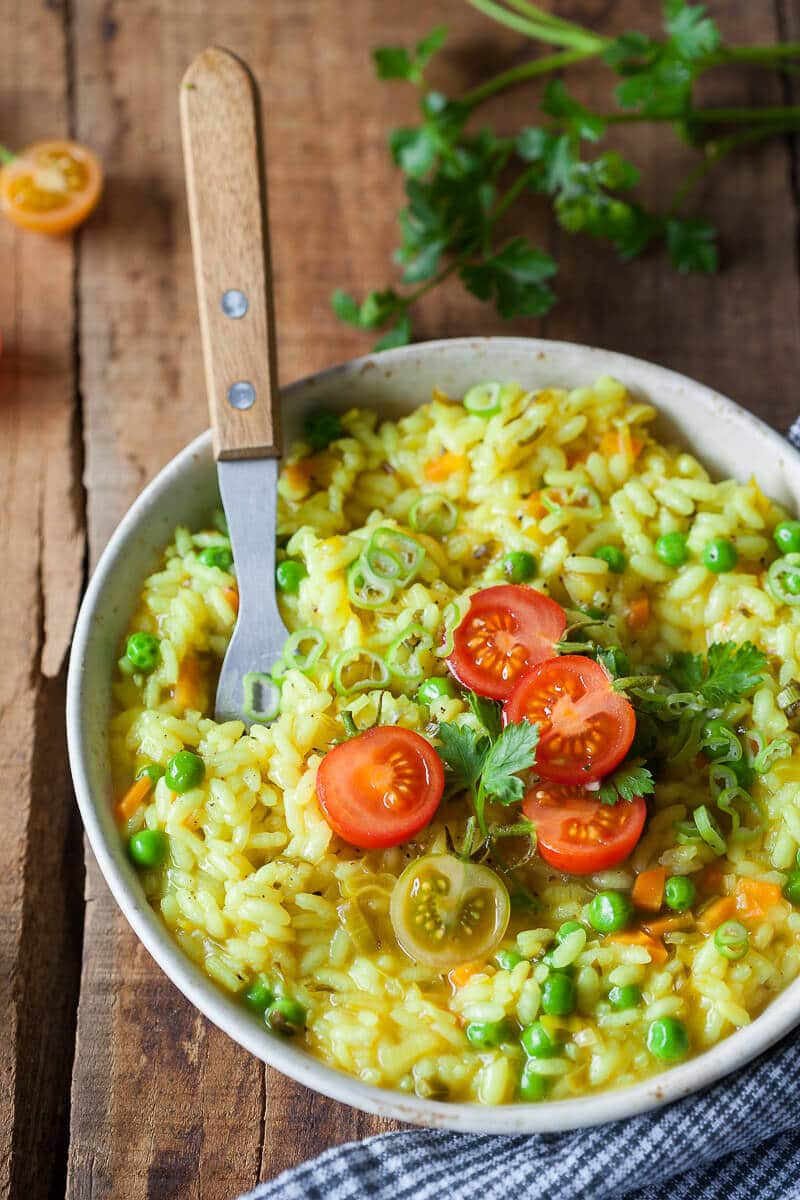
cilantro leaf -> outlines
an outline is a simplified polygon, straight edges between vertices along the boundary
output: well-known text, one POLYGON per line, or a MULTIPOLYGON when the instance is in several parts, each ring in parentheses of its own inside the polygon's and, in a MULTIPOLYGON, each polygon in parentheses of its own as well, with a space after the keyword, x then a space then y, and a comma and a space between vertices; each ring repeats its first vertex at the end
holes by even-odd
POLYGON ((653 777, 649 769, 640 762, 631 761, 623 765, 604 780, 597 794, 601 804, 614 805, 620 800, 631 801, 638 797, 652 794, 655 789, 653 777))
POLYGON ((488 752, 484 760, 480 789, 482 796, 507 805, 523 798, 524 786, 518 773, 529 769, 535 762, 539 733, 538 726, 525 721, 507 724, 488 752))
POLYGON ((761 682, 767 663, 767 657, 750 642, 746 641, 738 647, 734 642, 715 643, 710 646, 705 657, 684 652, 677 652, 671 656, 667 666, 668 675, 682 691, 698 693, 708 704, 716 706, 750 696, 761 682))
POLYGON ((486 255, 481 261, 465 264, 459 273, 467 289, 481 300, 493 299, 500 315, 507 319, 517 316, 539 316, 549 311, 555 300, 554 293, 545 281, 557 273, 557 266, 551 257, 528 243, 524 236, 511 239, 496 255, 486 255))
POLYGON ((483 769, 490 745, 489 739, 469 728, 451 723, 441 723, 438 730, 439 745, 437 751, 444 764, 451 770, 457 783, 467 790, 474 790, 483 769))
POLYGON ((719 261, 715 229, 708 222, 692 218, 671 218, 666 221, 666 241, 671 260, 676 269, 683 274, 691 272, 713 273, 718 269, 719 261))
POLYGON ((541 106, 544 112, 562 120, 576 137, 591 141, 597 141, 606 132, 606 122, 602 117, 591 112, 571 96, 562 80, 550 80, 545 88, 541 106))
POLYGON ((411 321, 408 315, 404 314, 399 319, 373 346, 373 351, 376 352, 408 344, 412 337, 412 330, 411 321))
POLYGON ((502 708, 498 702, 478 695, 470 690, 467 697, 469 706, 473 714, 483 726, 492 741, 496 740, 500 735, 502 728, 502 708))
POLYGON ((721 40, 719 29, 711 18, 706 17, 706 5, 689 4, 684 0, 665 0, 665 21, 666 29, 675 48, 682 58, 689 60, 700 59, 712 53, 719 47, 721 40))
POLYGON ((423 81, 423 72, 433 56, 440 50, 446 40, 447 26, 439 26, 426 37, 419 41, 411 51, 404 47, 393 46, 377 48, 372 52, 378 78, 385 80, 403 80, 420 85, 423 81))

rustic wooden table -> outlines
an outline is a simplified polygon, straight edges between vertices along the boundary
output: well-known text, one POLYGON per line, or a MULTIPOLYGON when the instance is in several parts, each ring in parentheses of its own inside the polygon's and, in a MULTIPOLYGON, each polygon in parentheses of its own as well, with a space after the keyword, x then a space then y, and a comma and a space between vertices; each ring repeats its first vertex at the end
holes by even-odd
MULTIPOLYGON (((178 128, 177 85, 188 62, 205 44, 222 43, 248 59, 261 82, 265 101, 281 376, 287 381, 366 350, 362 336, 339 325, 327 307, 331 290, 384 283, 401 192, 384 148, 387 128, 413 118, 410 90, 374 81, 368 53, 376 44, 412 41, 441 19, 453 28, 452 48, 436 69, 436 83, 452 91, 515 62, 525 46, 455 0, 403 5, 378 0, 0 0, 0 137, 15 144, 70 132, 98 150, 109 175, 103 207, 77 239, 52 242, 0 228, 0 561, 9 574, 0 603, 0 1068, 0 1195, 20 1200, 61 1197, 124 1200, 227 1199, 325 1148, 390 1126, 311 1093, 257 1062, 199 1016, 155 966, 122 919, 82 841, 66 763, 63 714, 65 665, 75 613, 86 578, 119 518, 146 482, 206 421, 178 128)), ((517 321, 510 331, 593 343, 651 358, 712 384, 783 429, 800 408, 799 155, 787 141, 732 159, 706 203, 722 230, 726 269, 716 277, 677 278, 658 257, 618 270, 607 249, 557 234, 538 202, 531 202, 530 228, 561 259, 560 304, 545 321, 517 321)), ((721 0, 711 6, 733 41, 800 37, 798 0, 721 0)), ((477 304, 449 290, 428 300, 419 333, 425 337, 508 331, 477 304)), ((563 0, 558 9, 608 31, 654 25, 655 0, 563 0)), ((628 134, 658 191, 678 171, 682 152, 673 141, 628 134)), ((745 81, 749 103, 781 102, 780 86, 756 73, 745 81)), ((530 110, 525 92, 503 101, 502 119, 522 124, 530 110)), ((712 86, 718 103, 729 99, 731 84, 723 72, 712 86)), ((599 86, 587 71, 586 96, 599 86)))

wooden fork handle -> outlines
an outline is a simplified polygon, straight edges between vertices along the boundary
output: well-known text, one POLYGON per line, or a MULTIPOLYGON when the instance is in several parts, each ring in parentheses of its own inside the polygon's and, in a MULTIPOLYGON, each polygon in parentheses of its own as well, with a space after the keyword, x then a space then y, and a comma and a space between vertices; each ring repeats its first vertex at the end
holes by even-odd
POLYGON ((216 459, 266 457, 280 454, 276 349, 258 88, 247 66, 229 51, 214 47, 204 50, 187 69, 179 96, 189 213, 207 390, 216 459))

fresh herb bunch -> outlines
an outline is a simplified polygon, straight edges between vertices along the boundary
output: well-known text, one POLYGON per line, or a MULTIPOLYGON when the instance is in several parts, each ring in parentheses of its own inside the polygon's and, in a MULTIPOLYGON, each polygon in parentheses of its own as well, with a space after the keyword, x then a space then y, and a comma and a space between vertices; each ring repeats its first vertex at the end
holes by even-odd
POLYGON ((716 163, 738 148, 800 128, 799 107, 705 108, 694 105, 694 83, 707 71, 722 64, 748 64, 774 71, 800 75, 800 42, 763 46, 726 46, 704 6, 681 0, 663 0, 664 36, 659 39, 632 30, 610 39, 522 0, 466 0, 485 15, 554 50, 514 67, 454 99, 425 86, 425 69, 444 43, 447 31, 442 25, 412 48, 386 47, 373 52, 380 79, 407 81, 421 89, 421 124, 391 131, 389 142, 393 160, 406 177, 407 204, 398 215, 402 242, 394 257, 402 268, 403 291, 392 287, 370 292, 362 302, 340 290, 331 299, 338 317, 362 330, 384 330, 375 350, 405 344, 412 339, 411 309, 421 297, 456 273, 470 293, 492 304, 503 318, 544 315, 555 302, 556 261, 521 235, 497 245, 497 227, 502 218, 537 194, 548 197, 559 225, 570 234, 584 233, 610 243, 624 263, 661 244, 678 272, 714 272, 719 264, 715 229, 706 221, 684 213, 694 187, 716 163), (699 153, 699 160, 663 213, 649 211, 631 195, 641 176, 637 167, 614 150, 593 150, 615 125, 632 122, 664 123, 699 153), (475 128, 472 119, 484 102, 512 87, 549 76, 540 99, 542 121, 512 137, 497 137, 490 128, 475 128), (603 61, 613 73, 615 110, 594 113, 574 99, 556 73, 591 59, 603 61))

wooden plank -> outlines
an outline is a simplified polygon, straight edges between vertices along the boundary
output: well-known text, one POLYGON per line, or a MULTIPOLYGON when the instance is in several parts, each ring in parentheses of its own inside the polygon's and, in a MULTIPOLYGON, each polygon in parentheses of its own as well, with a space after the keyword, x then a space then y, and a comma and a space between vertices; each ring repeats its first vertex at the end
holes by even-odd
MULTIPOLYGON (((457 0, 437 3, 435 18, 413 6, 382 5, 370 0, 276 0, 270 5, 164 0, 161 4, 86 0, 75 9, 78 132, 100 152, 111 171, 107 201, 84 248, 80 272, 82 388, 86 398, 87 472, 92 560, 96 559, 125 506, 165 460, 206 424, 178 133, 176 90, 186 64, 205 44, 224 44, 250 61, 264 93, 281 377, 287 380, 364 351, 369 340, 333 320, 327 299, 337 285, 359 291, 388 281, 401 188, 385 150, 386 130, 414 119, 414 96, 402 86, 373 81, 368 52, 376 44, 414 40, 437 20, 450 21, 454 49, 436 70, 435 80, 448 92, 509 65, 527 48, 520 38, 492 27, 457 0)), ((179 1196, 229 1197, 336 1142, 389 1127, 316 1096, 257 1064, 196 1015, 147 958, 117 913, 94 864, 88 864, 85 948, 73 1089, 69 1197, 156 1199, 179 1196)), ((532 197, 528 227, 562 256, 561 306, 548 321, 505 324, 454 288, 429 297, 417 327, 421 336, 537 331, 627 349, 689 370, 765 410, 765 398, 790 396, 788 381, 796 372, 797 285, 784 240, 793 216, 783 160, 771 150, 762 158, 735 166, 715 204, 733 248, 729 272, 718 280, 679 280, 654 259, 617 270, 603 248, 555 235, 542 201, 532 197), (754 225, 747 208, 756 202, 770 205, 770 221, 754 225), (763 286, 765 262, 771 273, 768 297, 763 286), (764 312, 774 327, 760 329, 764 312)), ((735 38, 773 36, 772 16, 765 6, 716 5, 735 38)), ((603 28, 652 27, 653 5, 628 1, 603 5, 603 28)), ((501 103, 501 119, 513 127, 530 119, 529 96, 523 91, 501 103)), ((645 137, 638 149, 660 180, 675 164, 645 137)), ((586 4, 563 4, 558 10, 585 18, 586 4)), ((774 419, 788 416, 788 398, 774 419)))
MULTIPOLYGON (((83 577, 83 542, 79 416, 73 374, 73 244, 18 233, 4 221, 0 230, 0 473, 0 560, 13 572, 4 591, 0 643, 0 804, 0 990, 0 1195, 17 1199, 63 1194, 69 1086, 80 961, 82 868, 81 843, 67 767, 64 739, 64 662, 83 577)), ((4 137, 20 147, 37 137, 65 135, 69 128, 66 41, 62 8, 28 5, 24 0, 0 0, 0 105, 4 137)))

